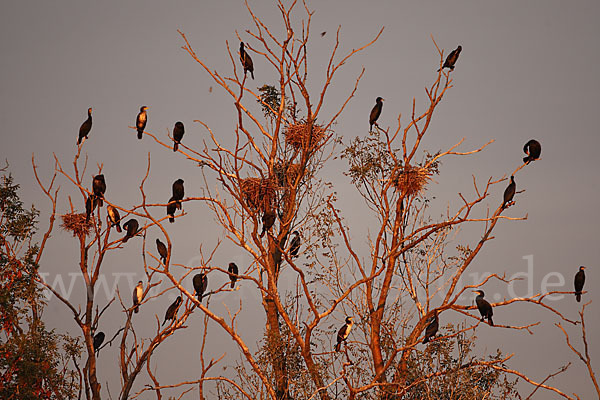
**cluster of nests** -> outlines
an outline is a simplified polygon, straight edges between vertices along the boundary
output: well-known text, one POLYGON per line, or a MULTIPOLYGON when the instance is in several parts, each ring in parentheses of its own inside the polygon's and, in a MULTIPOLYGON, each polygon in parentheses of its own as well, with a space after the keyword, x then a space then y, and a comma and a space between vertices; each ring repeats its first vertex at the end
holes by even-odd
POLYGON ((264 211, 272 210, 276 201, 277 191, 282 190, 294 184, 300 173, 300 165, 280 162, 274 165, 274 176, 271 178, 262 178, 252 177, 241 180, 240 187, 244 197, 244 201, 251 209, 264 211))
POLYGON ((93 226, 92 221, 86 221, 86 213, 74 213, 65 214, 61 216, 62 220, 61 228, 72 233, 74 237, 83 237, 87 236, 90 232, 93 226))
MULTIPOLYGON (((301 173, 301 168, 300 164, 293 164, 281 161, 274 165, 274 176, 271 178, 262 178, 252 177, 241 180, 240 187, 243 194, 245 203, 252 209, 265 211, 273 209, 275 203, 277 191, 293 185, 298 177, 301 173)), ((315 149, 324 138, 326 131, 322 126, 315 124, 309 124, 305 122, 300 122, 288 126, 285 131, 285 143, 296 150, 305 149, 308 151, 315 149)))
POLYGON ((396 172, 392 178, 392 182, 397 189, 405 196, 413 196, 420 195, 425 189, 426 184, 431 180, 431 173, 428 168, 405 165, 396 172))

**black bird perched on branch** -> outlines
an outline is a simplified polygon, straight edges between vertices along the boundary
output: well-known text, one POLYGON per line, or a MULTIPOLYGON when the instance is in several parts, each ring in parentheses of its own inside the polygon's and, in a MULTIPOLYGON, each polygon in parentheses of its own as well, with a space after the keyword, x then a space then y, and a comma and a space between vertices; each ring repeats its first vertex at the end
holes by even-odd
POLYGON ((575 276, 574 281, 575 293, 576 301, 579 302, 581 301, 582 290, 584 286, 585 280, 585 274, 584 270, 585 268, 584 266, 580 266, 578 271, 575 276))
POLYGON ((494 326, 493 319, 492 321, 493 311, 492 306, 484 298, 484 293, 482 290, 472 291, 479 294, 476 298, 476 303, 479 311, 481 315, 481 321, 488 319, 489 325, 494 326))
POLYGON ((178 146, 180 143, 183 137, 185 132, 184 125, 182 122, 178 121, 179 122, 176 122, 173 130, 173 134, 174 144, 173 150, 175 153, 178 149, 178 146))
POLYGON ((126 234, 123 239, 123 243, 126 243, 129 239, 133 237, 138 233, 139 229, 139 225, 138 221, 134 218, 127 220, 123 225, 123 227, 126 231, 126 234))
POLYGON ((207 288, 208 282, 208 280, 206 274, 202 273, 198 274, 196 274, 193 278, 193 284, 198 301, 202 302, 202 299, 203 295, 207 288))
POLYGON ((238 278, 238 275, 239 271, 237 266, 235 263, 231 262, 228 267, 228 271, 229 277, 231 281, 230 287, 233 289, 238 278))
POLYGON ((522 159, 525 164, 529 164, 532 161, 539 159, 541 152, 541 145, 536 139, 530 139, 524 146, 523 150, 528 156, 522 159))
POLYGON ((106 186, 105 179, 103 174, 100 174, 95 176, 94 175, 92 187, 94 195, 97 200, 99 208, 103 206, 103 202, 102 200, 104 196, 106 190, 106 186))
POLYGON ((345 321, 345 325, 342 326, 339 330, 337 334, 337 343, 335 347, 336 352, 339 352, 341 348, 341 343, 347 339, 350 333, 353 323, 353 317, 346 317, 345 321))
MULTIPOLYGON (((462 50, 462 46, 460 45, 448 55, 441 69, 445 68, 449 68, 452 72, 454 70, 455 64, 462 50)), ((439 69, 438 72, 440 71, 439 69)))
POLYGON ((298 257, 299 249, 300 249, 301 241, 300 235, 298 231, 294 231, 291 235, 295 235, 292 239, 290 243, 289 251, 291 256, 294 257, 298 257))
POLYGON ((167 205, 167 214, 169 217, 169 221, 170 223, 174 223, 175 221, 174 215, 177 208, 177 202, 175 201, 173 197, 172 196, 169 200, 169 202, 167 205))
POLYGON ((96 207, 98 202, 93 194, 89 195, 86 201, 86 222, 89 222, 91 215, 96 207))
POLYGON ((435 337, 439 328, 439 323, 438 312, 434 310, 434 313, 427 321, 428 324, 425 331, 425 336, 423 341, 423 345, 424 344, 428 343, 431 338, 435 337))
POLYGON ((141 106, 140 111, 137 116, 136 120, 137 136, 140 141, 143 137, 143 132, 146 126, 147 122, 147 114, 146 110, 149 108, 146 106, 141 106))
POLYGON ((245 46, 243 42, 241 42, 240 45, 240 59, 244 69, 244 73, 246 76, 247 71, 250 71, 252 79, 254 80, 254 79, 253 70, 254 72, 253 62, 251 58, 247 52, 245 50, 244 46, 245 46))
POLYGON ((134 289, 133 294, 133 298, 134 312, 137 313, 139 312, 139 304, 141 303, 143 294, 143 284, 140 280, 134 289))
POLYGON ((516 183, 514 179, 514 176, 511 175, 511 181, 509 185, 507 187, 504 192, 503 198, 502 209, 503 209, 512 201, 516 191, 516 183))
POLYGON ((174 302, 169 306, 165 314, 164 320, 161 326, 165 326, 164 325, 167 320, 174 320, 176 316, 177 311, 180 306, 182 302, 182 297, 178 296, 174 302))
POLYGON ((94 352, 96 352, 102 344, 105 338, 105 334, 102 332, 98 332, 93 338, 93 348, 94 352))
POLYGON ((77 144, 80 145, 84 137, 87 139, 92 127, 92 108, 88 108, 88 118, 84 121, 80 127, 79 131, 79 135, 77 144))
POLYGON ((372 131, 372 127, 374 124, 378 126, 376 122, 378 119, 382 111, 383 103, 384 99, 380 97, 376 97, 376 104, 371 111, 369 119, 370 127, 370 132, 372 131))
POLYGON ((178 179, 173 183, 172 188, 172 200, 175 200, 177 209, 181 210, 182 208, 181 200, 183 199, 185 194, 184 192, 183 179, 178 179))
POLYGON ((263 237, 266 232, 274 225, 276 218, 276 214, 275 212, 271 210, 266 210, 268 211, 265 211, 262 217, 262 221, 263 225, 262 231, 259 237, 263 237))
POLYGON ((163 263, 166 263, 166 261, 168 254, 167 246, 157 238, 156 240, 157 250, 160 256, 163 263))
POLYGON ((107 204, 107 212, 109 220, 112 226, 116 227, 117 232, 121 234, 122 230, 120 226, 120 215, 118 209, 109 204, 108 206, 107 204))

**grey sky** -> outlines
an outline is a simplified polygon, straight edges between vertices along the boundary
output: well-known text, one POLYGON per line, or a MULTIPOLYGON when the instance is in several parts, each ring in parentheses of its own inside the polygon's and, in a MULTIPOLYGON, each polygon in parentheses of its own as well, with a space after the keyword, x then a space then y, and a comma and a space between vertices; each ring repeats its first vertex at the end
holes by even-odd
MULTIPOLYGON (((597 150, 600 142, 596 121, 600 86, 598 75, 600 26, 597 22, 600 6, 598 1, 531 1, 473 2, 461 1, 378 2, 314 0, 313 41, 309 49, 315 88, 323 79, 322 68, 337 27, 341 25, 342 53, 369 41, 385 25, 384 35, 374 46, 347 63, 334 82, 325 111, 334 112, 364 66, 367 73, 335 130, 347 140, 368 133, 368 114, 378 95, 386 99, 379 125, 395 128, 399 112, 404 126, 414 97, 423 106, 424 87, 434 81, 439 58, 430 36, 447 52, 460 44, 464 47, 453 76, 454 84, 437 110, 424 148, 434 151, 446 148, 466 136, 462 150, 475 149, 491 139, 496 141, 485 152, 466 158, 447 159, 427 194, 435 196, 431 209, 441 213, 447 205, 458 205, 457 192, 472 194, 472 174, 483 184, 489 176, 500 177, 514 170, 523 156, 521 146, 532 137, 542 142, 542 159, 519 173, 517 203, 506 212, 511 216, 529 215, 527 221, 499 224, 492 240, 473 266, 473 272, 506 272, 508 276, 527 269, 526 256, 533 255, 533 292, 539 292, 542 279, 548 272, 560 272, 566 279, 564 290, 572 290, 572 280, 579 264, 588 266, 585 301, 595 301, 588 309, 588 337, 597 338, 600 331, 597 262, 599 251, 596 234, 600 219, 597 204, 599 186, 597 150)), ((224 43, 237 50, 236 29, 245 41, 253 42, 243 31, 252 27, 244 5, 238 1, 115 1, 93 2, 59 1, 2 1, 0 16, 0 125, 2 129, 1 158, 9 160, 11 172, 22 187, 21 198, 42 210, 42 228, 46 227, 48 204, 34 181, 30 158, 34 152, 43 178, 51 177, 53 151, 66 169, 71 167, 79 126, 85 119, 88 106, 94 109, 94 126, 84 148, 89 157, 87 178, 96 170, 96 163, 104 163, 108 198, 125 206, 139 202, 139 183, 145 171, 148 151, 153 153, 148 196, 165 203, 174 179, 184 178, 188 195, 200 195, 201 183, 197 167, 146 139, 138 141, 130 127, 141 105, 149 105, 148 130, 165 138, 176 120, 186 124, 185 144, 198 148, 208 133, 192 120, 202 119, 224 140, 232 135, 235 122, 232 100, 212 83, 206 73, 181 49, 180 28, 206 63, 226 76, 233 74, 224 43)), ((521 304, 496 310, 494 319, 516 324, 541 319, 536 335, 479 327, 480 351, 517 353, 510 365, 539 380, 572 360, 571 370, 552 381, 563 390, 589 399, 593 390, 581 363, 570 354, 551 315, 521 304)), ((171 227, 176 262, 188 262, 197 256, 200 243, 206 249, 216 245, 215 224, 211 213, 201 204, 185 206, 189 215, 171 227)), ((165 362, 158 370, 164 380, 196 377, 197 354, 184 349, 197 341, 201 318, 193 315, 190 327, 160 349, 155 358, 165 362), (184 374, 170 368, 175 362, 184 374)), ((367 232, 361 211, 365 206, 343 173, 344 163, 335 160, 323 175, 335 184, 342 208, 358 245, 367 232)), ((56 229, 41 268, 51 274, 76 272, 76 247, 69 234, 56 229)), ((140 240, 106 259, 106 273, 139 271, 140 240)), ((45 313, 51 325, 79 333, 65 308, 53 300, 45 313)), ((117 391, 119 376, 107 367, 115 364, 115 347, 100 356, 100 381, 117 391)), ((274 73, 255 56, 255 86, 273 82, 274 73)), ((253 5, 256 14, 279 25, 277 9, 266 1, 253 5)), ((145 313, 140 330, 154 328, 153 311, 161 318, 168 304, 165 300, 145 313)), ((65 212, 67 193, 81 210, 84 205, 72 186, 62 181, 63 200, 59 212, 65 212)), ((570 296, 553 304, 574 319, 579 305, 570 296)), ((225 241, 215 260, 226 265, 235 250, 225 241)), ((241 320, 250 323, 263 316, 261 311, 248 307, 241 320)), ((593 339, 591 353, 597 369, 600 364, 600 341, 593 339)), ((232 342, 215 338, 214 356, 219 356, 232 342)), ((256 296, 244 288, 228 300, 235 306, 239 297, 256 296)), ((485 291, 509 297, 502 285, 490 285, 485 291)), ((116 328, 122 319, 121 314, 103 325, 106 332, 116 328)), ((471 243, 480 236, 480 226, 464 231, 471 243)), ((505 185, 501 183, 488 204, 495 207, 505 185)), ((248 261, 240 251, 232 256, 239 265, 248 261)), ((526 283, 517 285, 517 295, 525 294, 526 283)), ((130 288, 123 284, 124 299, 129 302, 130 288)), ((580 345, 578 330, 572 330, 574 342, 580 345)), ((534 398, 553 398, 547 392, 534 398)))

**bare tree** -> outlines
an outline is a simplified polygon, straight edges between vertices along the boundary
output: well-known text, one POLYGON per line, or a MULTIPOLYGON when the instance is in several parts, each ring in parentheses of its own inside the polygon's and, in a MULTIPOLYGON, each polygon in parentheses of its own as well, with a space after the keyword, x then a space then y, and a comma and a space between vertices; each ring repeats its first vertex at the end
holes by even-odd
MULTIPOLYGON (((164 203, 147 201, 145 192, 150 164, 140 184, 141 203, 125 207, 103 199, 126 217, 140 217, 143 257, 146 281, 142 303, 171 291, 181 295, 184 305, 165 328, 157 318, 154 334, 146 338, 138 337, 130 304, 120 299, 125 322, 111 341, 120 338, 119 360, 121 379, 120 399, 130 398, 136 378, 146 369, 151 383, 132 395, 137 398, 152 392, 160 399, 163 391, 181 387, 186 393, 196 387, 204 399, 205 382, 213 382, 220 398, 310 399, 355 398, 415 398, 426 390, 428 398, 436 398, 433 387, 442 385, 451 392, 458 382, 475 382, 470 396, 509 398, 514 386, 506 377, 519 376, 536 387, 572 398, 544 382, 566 369, 567 365, 539 383, 507 365, 512 355, 474 356, 472 349, 481 322, 475 305, 463 296, 491 281, 511 283, 501 272, 466 286, 462 279, 489 240, 497 224, 526 220, 527 216, 509 216, 513 202, 503 203, 496 189, 506 182, 507 171, 518 178, 524 166, 502 166, 497 175, 482 182, 473 177, 474 196, 457 193, 462 203, 439 218, 431 216, 426 189, 446 157, 465 157, 488 149, 493 140, 462 151, 464 137, 446 150, 424 151, 423 140, 430 133, 433 114, 453 85, 451 73, 441 68, 426 88, 427 102, 422 108, 415 100, 404 127, 401 114, 394 129, 381 127, 344 145, 333 129, 356 92, 365 70, 361 71, 340 101, 327 98, 339 70, 380 38, 383 28, 352 51, 340 55, 340 27, 324 68, 310 70, 308 49, 313 13, 304 2, 277 3, 282 27, 270 27, 245 4, 255 26, 237 37, 244 45, 226 43, 233 76, 213 70, 195 51, 191 41, 182 31, 183 48, 234 102, 232 140, 221 139, 204 121, 197 121, 210 137, 199 150, 178 142, 177 154, 202 168, 204 196, 183 198, 181 203, 202 202, 213 213, 229 244, 243 250, 253 260, 236 273, 237 282, 258 291, 266 317, 262 349, 253 353, 248 344, 255 340, 237 329, 237 319, 244 310, 244 304, 223 314, 209 307, 211 297, 229 292, 230 271, 211 262, 220 242, 207 254, 201 249, 201 265, 171 264, 172 243, 164 224, 164 203), (183 328, 191 312, 202 312, 204 322, 198 380, 164 384, 152 370, 151 361, 155 348, 183 328), (366 203, 363 211, 373 222, 366 241, 358 240, 344 218, 345 211, 337 208, 335 187, 321 178, 320 171, 337 155, 349 162, 347 174, 366 203), (235 344, 242 360, 235 377, 212 374, 223 356, 206 362, 204 353, 209 323, 215 323, 235 344), (426 329, 435 316, 442 321, 451 313, 466 319, 467 324, 440 329, 441 336, 432 335, 427 349, 419 350, 426 329), (183 281, 199 274, 224 277, 224 284, 211 287, 204 297, 183 281), (481 239, 450 250, 449 244, 463 225, 482 226, 481 239), (165 239, 168 253, 165 260, 146 247, 146 235, 152 228, 165 239), (346 316, 355 316, 355 328, 335 352, 336 333, 346 316), (269 76, 270 82, 258 88, 251 87, 246 71, 255 72, 257 76, 269 76), (281 287, 282 276, 297 283, 291 291, 281 287), (166 280, 168 287, 151 296, 150 289, 166 280), (322 83, 317 86, 313 75, 323 72, 322 83), (449 360, 454 351, 459 361, 449 360)), ((123 238, 110 239, 110 222, 103 229, 100 207, 89 222, 71 204, 71 212, 63 217, 63 226, 76 237, 80 251, 79 267, 86 283, 85 311, 46 285, 71 310, 86 342, 87 358, 83 371, 86 398, 100 399, 93 339, 100 317, 115 299, 101 306, 95 303, 94 292, 105 254, 123 247, 123 238)), ((520 302, 535 304, 568 325, 578 324, 544 301, 549 295, 562 292, 547 292, 492 303, 494 308, 520 302)), ((95 195, 84 182, 86 168, 79 172, 79 151, 69 174, 56 158, 56 171, 78 189, 84 203, 95 195)), ((533 333, 537 320, 524 325, 495 324, 495 328, 533 333)), ((143 131, 165 150, 171 151, 174 138, 143 131)), ((56 210, 56 195, 40 183, 56 210)), ((444 64, 444 52, 436 44, 440 67, 444 64)), ((455 392, 448 398, 458 398, 467 392, 455 392)), ((586 347, 586 365, 592 370, 586 347)), ((184 211, 173 218, 186 218, 184 211)))

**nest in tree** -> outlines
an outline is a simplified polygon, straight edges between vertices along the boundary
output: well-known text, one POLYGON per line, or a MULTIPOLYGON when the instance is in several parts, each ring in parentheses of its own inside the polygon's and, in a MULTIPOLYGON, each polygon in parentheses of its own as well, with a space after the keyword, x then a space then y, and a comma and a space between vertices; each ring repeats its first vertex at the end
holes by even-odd
POLYGON ((301 172, 301 168, 300 164, 293 164, 278 162, 274 166, 274 174, 280 187, 285 187, 294 184, 297 178, 301 172))
POLYGON ((404 196, 413 196, 421 194, 429 180, 431 180, 431 173, 427 168, 410 166, 409 164, 398 170, 398 171, 393 179, 393 182, 397 189, 401 191, 404 196))
POLYGON ((315 124, 311 124, 304 122, 300 122, 286 127, 285 134, 286 137, 285 142, 297 150, 304 148, 310 150, 314 149, 325 136, 325 130, 322 126, 315 124))
POLYGON ((244 196, 244 200, 247 206, 255 210, 261 210, 263 211, 272 209, 272 204, 274 203, 276 192, 275 193, 276 186, 275 182, 269 179, 253 178, 246 178, 241 181, 240 188, 244 196))
POLYGON ((86 213, 70 213, 62 215, 62 222, 61 226, 63 229, 72 233, 74 237, 87 236, 90 232, 92 225, 91 221, 86 221, 86 213))

